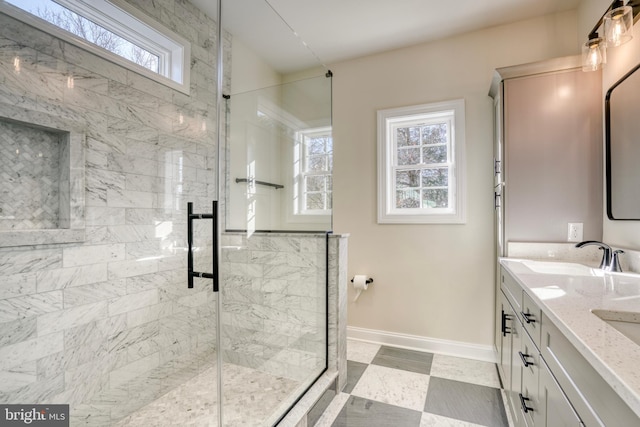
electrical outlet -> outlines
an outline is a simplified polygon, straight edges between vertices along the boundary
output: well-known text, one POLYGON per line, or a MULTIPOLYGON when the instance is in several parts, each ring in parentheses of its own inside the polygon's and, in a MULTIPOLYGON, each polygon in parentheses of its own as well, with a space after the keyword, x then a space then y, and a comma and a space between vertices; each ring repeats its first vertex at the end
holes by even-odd
POLYGON ((583 223, 568 223, 568 242, 579 242, 583 240, 583 223))

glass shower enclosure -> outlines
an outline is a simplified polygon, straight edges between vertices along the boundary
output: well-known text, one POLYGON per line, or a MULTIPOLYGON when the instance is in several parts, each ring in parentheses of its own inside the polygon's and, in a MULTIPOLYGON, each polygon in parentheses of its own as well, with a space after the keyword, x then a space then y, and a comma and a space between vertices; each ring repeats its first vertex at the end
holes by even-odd
POLYGON ((24 18, 16 7, 0 0, 0 165, 0 362, 0 405, 68 405, 71 426, 275 426, 327 367, 327 267, 332 195, 331 76, 264 0, 153 2, 128 0, 114 2, 184 37, 191 45, 189 92, 179 91, 84 49, 83 44, 61 37, 37 17, 24 18), (262 31, 280 32, 287 55, 311 57, 302 71, 272 63, 269 82, 249 73, 242 61, 266 51, 252 44, 262 31), (41 221, 36 206, 45 207, 55 220, 41 221), (57 197, 40 198, 46 181, 57 197), (65 219, 65 203, 75 217, 65 219))
MULTIPOLYGON (((331 228, 331 164, 332 158, 330 76, 320 76, 233 95, 226 100, 227 136, 225 187, 225 231, 222 237, 221 286, 221 347, 223 362, 223 420, 234 419, 237 413, 254 412, 264 414, 257 419, 268 419, 270 425, 293 404, 327 367, 327 233, 331 228), (245 372, 253 378, 255 400, 233 399, 224 379, 225 372, 245 372)), ((246 395, 246 382, 241 391, 246 395)))
POLYGON ((219 88, 222 92, 219 108, 219 228, 218 365, 221 425, 275 425, 327 368, 328 235, 332 227, 331 204, 332 196, 331 75, 268 3, 262 0, 224 0, 222 4, 221 29, 222 49, 219 88), (286 49, 289 59, 297 57, 306 65, 303 74, 281 68, 268 53, 269 48, 286 49), (278 35, 279 46, 260 46, 258 42, 266 32, 278 35), (247 61, 267 62, 268 74, 247 70, 247 61))

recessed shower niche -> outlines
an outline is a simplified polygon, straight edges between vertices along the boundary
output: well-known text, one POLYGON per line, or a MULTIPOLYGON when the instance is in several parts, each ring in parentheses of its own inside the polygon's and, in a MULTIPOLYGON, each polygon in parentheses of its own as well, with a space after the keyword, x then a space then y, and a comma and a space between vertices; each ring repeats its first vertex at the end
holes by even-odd
POLYGON ((8 115, 4 110, 0 116, 0 247, 75 242, 84 240, 84 135, 59 119, 37 112, 15 110, 8 115), (13 117, 17 116, 30 119, 26 122, 13 117))

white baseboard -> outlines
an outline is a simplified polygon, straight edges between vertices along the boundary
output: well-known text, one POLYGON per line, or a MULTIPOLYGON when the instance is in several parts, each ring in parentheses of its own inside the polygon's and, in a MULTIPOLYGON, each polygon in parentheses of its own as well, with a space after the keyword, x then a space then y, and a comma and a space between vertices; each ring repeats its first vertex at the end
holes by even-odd
POLYGON ((497 362, 497 358, 495 350, 493 346, 488 346, 455 341, 445 340, 412 335, 347 326, 347 338, 367 342, 435 353, 495 363, 497 362))

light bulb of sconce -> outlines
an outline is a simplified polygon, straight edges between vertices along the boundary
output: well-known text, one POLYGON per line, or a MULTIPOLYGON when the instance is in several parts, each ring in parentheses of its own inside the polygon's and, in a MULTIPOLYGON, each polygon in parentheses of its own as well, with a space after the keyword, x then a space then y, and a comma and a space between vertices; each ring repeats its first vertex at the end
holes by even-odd
POLYGON ((21 62, 20 58, 16 56, 13 61, 14 70, 16 73, 20 73, 21 69, 21 62))
POLYGON ((182 113, 180 113, 178 117, 178 121, 180 125, 184 124, 184 117, 182 113))
POLYGON ((595 71, 602 68, 606 61, 606 50, 603 39, 596 34, 589 35, 589 40, 582 46, 582 71, 595 71))
POLYGON ((74 87, 74 77, 72 76, 68 76, 67 79, 67 88, 69 89, 73 89, 74 87))
POLYGON ((607 46, 612 47, 619 46, 631 40, 633 36, 632 34, 633 24, 633 9, 629 6, 624 6, 622 1, 616 1, 611 10, 605 14, 603 24, 607 46))

